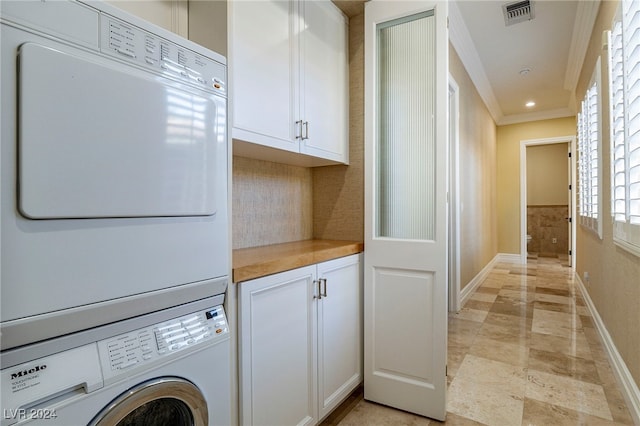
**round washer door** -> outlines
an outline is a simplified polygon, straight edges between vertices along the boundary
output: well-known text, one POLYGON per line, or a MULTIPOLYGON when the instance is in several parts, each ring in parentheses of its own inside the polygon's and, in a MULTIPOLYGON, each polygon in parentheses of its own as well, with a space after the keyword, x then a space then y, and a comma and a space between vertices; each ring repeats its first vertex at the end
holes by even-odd
POLYGON ((159 426, 163 425, 180 426, 208 426, 208 410, 206 401, 199 388, 189 381, 175 377, 163 377, 146 381, 130 389, 115 399, 106 407, 90 422, 88 426, 159 426))

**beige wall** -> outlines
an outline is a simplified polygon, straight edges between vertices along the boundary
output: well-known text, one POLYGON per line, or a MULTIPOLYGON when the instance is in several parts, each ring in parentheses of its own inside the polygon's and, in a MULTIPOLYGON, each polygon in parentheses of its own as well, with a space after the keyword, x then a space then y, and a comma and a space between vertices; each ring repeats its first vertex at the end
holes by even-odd
POLYGON ((150 22, 182 36, 186 38, 188 35, 188 0, 109 0, 108 3, 150 22))
POLYGON ((499 126, 497 130, 497 198, 498 242, 498 249, 499 253, 520 254, 520 161, 520 141, 524 140, 549 138, 574 135, 576 131, 575 117, 563 118, 499 126))
POLYGON ((190 0, 188 9, 189 25, 188 38, 193 41, 227 57, 227 2, 219 0, 190 0))
POLYGON ((527 172, 527 205, 567 205, 569 196, 568 193, 568 143, 561 143, 559 144, 541 145, 529 146, 526 148, 527 172))
POLYGON ((459 168, 461 215, 460 220, 461 226, 460 233, 462 242, 460 263, 461 267, 461 287, 465 286, 498 254, 496 208, 497 203, 496 182, 496 125, 454 49, 450 45, 449 54, 450 73, 459 87, 459 168))
POLYGON ((603 214, 603 238, 599 239, 595 234, 578 226, 577 233, 577 259, 576 272, 582 279, 592 300, 626 365, 635 379, 636 384, 640 384, 640 329, 638 325, 640 318, 640 258, 616 246, 612 240, 612 228, 610 204, 610 174, 609 131, 608 70, 606 56, 606 50, 602 50, 602 33, 610 28, 612 19, 616 10, 617 2, 605 1, 601 3, 599 15, 595 24, 576 93, 577 99, 582 99, 591 76, 598 56, 602 55, 602 93, 603 121, 602 130, 603 186, 602 190, 603 214), (585 272, 590 273, 588 282, 584 277, 585 272))

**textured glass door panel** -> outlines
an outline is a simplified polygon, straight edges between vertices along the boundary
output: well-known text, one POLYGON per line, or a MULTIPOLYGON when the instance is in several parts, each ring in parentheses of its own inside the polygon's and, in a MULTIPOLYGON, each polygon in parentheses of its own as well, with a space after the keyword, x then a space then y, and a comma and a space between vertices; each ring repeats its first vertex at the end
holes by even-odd
POLYGON ((382 237, 419 240, 433 240, 435 227, 435 127, 434 123, 435 103, 435 21, 433 10, 377 25, 378 51, 378 102, 376 106, 377 126, 376 156, 378 169, 376 187, 376 237, 382 237))

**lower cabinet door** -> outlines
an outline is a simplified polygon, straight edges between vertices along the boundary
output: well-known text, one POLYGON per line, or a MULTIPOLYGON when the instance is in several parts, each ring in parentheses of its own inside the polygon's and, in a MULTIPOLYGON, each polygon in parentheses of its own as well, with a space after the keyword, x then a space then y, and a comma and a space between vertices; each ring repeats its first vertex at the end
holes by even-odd
POLYGON ((327 415, 362 382, 362 287, 360 254, 342 258, 318 264, 318 277, 321 281, 323 295, 318 304, 318 381, 319 403, 319 420, 327 415))
POLYGON ((317 303, 313 293, 318 289, 314 284, 316 269, 315 265, 245 282, 239 284, 239 345, 240 425, 297 425, 316 424, 317 416, 317 303))

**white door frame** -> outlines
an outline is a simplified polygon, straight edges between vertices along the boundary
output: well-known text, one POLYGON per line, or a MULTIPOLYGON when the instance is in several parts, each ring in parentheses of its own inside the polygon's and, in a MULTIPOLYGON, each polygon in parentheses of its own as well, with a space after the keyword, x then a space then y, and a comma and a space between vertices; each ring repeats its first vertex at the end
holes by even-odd
MULTIPOLYGON (((527 171, 526 166, 527 162, 526 149, 529 146, 544 145, 566 143, 570 144, 571 152, 575 154, 576 150, 576 135, 564 136, 538 139, 522 140, 520 142, 520 248, 521 262, 526 265, 527 259, 527 244, 526 240, 527 230, 527 171)), ((571 163, 571 182, 572 186, 571 197, 571 208, 570 217, 572 218, 571 227, 571 266, 575 271, 576 241, 576 189, 575 185, 576 179, 576 156, 572 154, 571 163)))
POLYGON ((451 74, 449 74, 449 142, 448 149, 449 171, 448 193, 449 211, 449 220, 448 224, 449 230, 449 272, 448 282, 449 284, 449 312, 458 312, 460 309, 460 202, 459 198, 460 194, 459 169, 459 86, 451 74))

